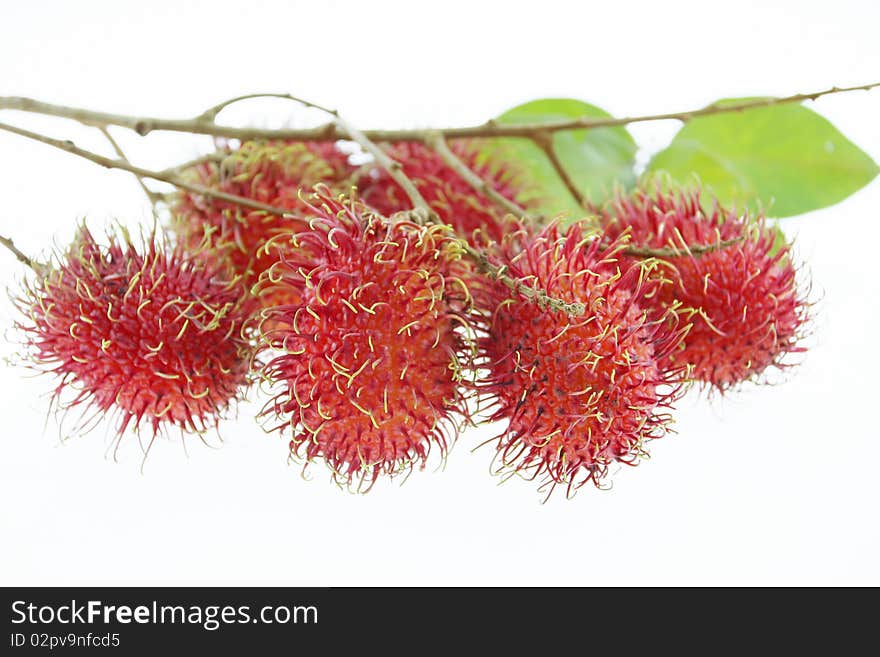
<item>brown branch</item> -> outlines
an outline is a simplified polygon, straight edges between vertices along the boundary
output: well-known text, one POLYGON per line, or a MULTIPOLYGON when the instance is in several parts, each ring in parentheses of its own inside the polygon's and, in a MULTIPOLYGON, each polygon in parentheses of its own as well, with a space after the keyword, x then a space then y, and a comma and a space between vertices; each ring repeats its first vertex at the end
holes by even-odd
POLYGON ((533 216, 524 208, 501 194, 490 184, 470 169, 449 147, 442 134, 438 132, 428 132, 424 139, 425 143, 436 152, 445 163, 452 169, 476 191, 487 197, 503 210, 520 218, 528 219, 532 221, 539 221, 541 217, 533 216))
POLYGON ((561 161, 555 148, 553 141, 553 132, 539 131, 534 134, 532 138, 533 142, 544 152, 554 169, 556 173, 580 208, 586 207, 586 200, 583 194, 578 187, 561 161))
POLYGON ((40 272, 35 262, 16 247, 12 239, 4 236, 0 236, 0 244, 12 252, 19 261, 39 274, 40 272))
MULTIPOLYGON (((130 129, 143 136, 155 131, 171 131, 247 140, 252 139, 273 139, 295 141, 334 141, 353 137, 335 121, 318 127, 298 129, 268 129, 221 126, 200 117, 188 119, 167 119, 152 117, 140 117, 96 111, 42 102, 30 97, 0 97, 0 108, 67 118, 89 125, 116 125, 130 129)), ((763 98, 722 106, 712 105, 687 111, 615 118, 584 117, 536 123, 504 124, 491 120, 478 125, 437 129, 445 138, 510 137, 534 138, 535 133, 620 126, 636 123, 669 120, 687 121, 700 116, 744 111, 751 109, 814 100, 824 96, 859 90, 869 90, 880 86, 880 81, 857 86, 839 87, 776 98, 763 98)), ((420 141, 426 130, 412 129, 364 130, 363 134, 374 142, 420 141)), ((253 94, 248 97, 266 96, 288 98, 287 94, 253 94)))
POLYGON ((229 202, 256 210, 278 215, 284 215, 290 212, 282 208, 265 204, 243 197, 227 193, 183 180, 175 175, 159 171, 154 171, 133 165, 125 161, 108 158, 76 146, 72 141, 55 139, 14 126, 0 122, 0 129, 46 144, 91 161, 106 168, 123 170, 145 178, 167 183, 179 188, 198 194, 229 202))

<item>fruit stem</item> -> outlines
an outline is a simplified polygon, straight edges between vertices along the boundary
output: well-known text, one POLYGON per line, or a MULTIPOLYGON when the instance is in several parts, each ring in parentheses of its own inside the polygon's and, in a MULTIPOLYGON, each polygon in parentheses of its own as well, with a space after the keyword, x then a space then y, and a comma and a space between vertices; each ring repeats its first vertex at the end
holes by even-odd
POLYGON ((34 261, 16 247, 12 239, 4 236, 0 236, 0 244, 12 252, 19 261, 30 268, 35 272, 40 273, 38 268, 34 261))
POLYGON ((586 207, 586 199, 571 176, 559 157, 554 144, 554 135, 551 131, 541 130, 532 135, 532 140, 545 154, 557 175, 560 179, 580 208, 586 207))
POLYGON ((503 210, 521 219, 525 219, 539 224, 543 218, 536 215, 532 215, 524 208, 501 194, 485 180, 470 169, 449 147, 442 133, 437 131, 428 131, 424 137, 424 142, 439 155, 441 159, 476 191, 487 197, 503 210))
POLYGON ((622 248, 621 252, 626 255, 641 258, 653 258, 666 259, 684 256, 693 256, 698 257, 704 254, 729 247, 743 241, 743 236, 731 239, 725 240, 705 245, 696 244, 679 247, 674 246, 659 248, 643 247, 630 245, 622 248))

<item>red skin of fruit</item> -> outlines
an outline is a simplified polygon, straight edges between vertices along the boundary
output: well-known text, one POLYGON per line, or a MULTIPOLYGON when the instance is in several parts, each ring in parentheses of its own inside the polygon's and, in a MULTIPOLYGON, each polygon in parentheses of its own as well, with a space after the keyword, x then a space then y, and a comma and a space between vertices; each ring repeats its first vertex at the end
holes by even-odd
POLYGON ((638 190, 629 197, 619 197, 600 212, 608 236, 613 239, 626 233, 633 244, 655 248, 718 244, 721 240, 742 239, 739 243, 699 255, 685 255, 667 259, 668 266, 657 270, 666 281, 658 292, 655 307, 662 309, 680 305, 679 314, 693 326, 680 347, 669 355, 668 366, 691 365, 693 378, 722 392, 745 381, 754 379, 771 367, 783 368, 786 355, 804 351, 797 343, 805 325, 807 304, 799 287, 789 245, 783 245, 774 252, 775 235, 761 220, 755 221, 717 206, 710 211, 702 210, 699 191, 663 192, 659 188, 652 191, 638 190))
POLYGON ((550 492, 561 483, 571 493, 589 481, 600 485, 612 461, 634 465, 646 441, 661 436, 669 419, 666 410, 678 395, 680 372, 663 371, 658 362, 682 336, 669 317, 650 318, 643 302, 656 288, 639 263, 622 271, 617 253, 621 244, 600 245, 585 225, 576 223, 564 230, 554 223, 536 233, 524 228, 507 236, 494 256, 498 264, 507 264, 509 276, 562 301, 584 303, 587 311, 578 318, 526 302, 498 282, 475 289, 476 305, 489 311, 487 333, 478 346, 490 374, 478 385, 493 404, 491 419, 508 423, 497 441, 499 472, 517 472, 544 482, 550 492))
POLYGON ((264 309, 260 350, 275 356, 264 366, 263 375, 273 386, 274 398, 263 411, 273 429, 292 432, 291 457, 308 462, 321 458, 331 467, 335 481, 367 491, 381 474, 393 475, 425 463, 432 448, 444 456, 468 410, 458 374, 471 356, 466 339, 457 328, 468 325, 469 290, 460 282, 466 266, 447 226, 420 227, 408 222, 394 222, 366 211, 363 206, 320 195, 312 212, 311 229, 291 236, 280 260, 265 273, 259 285, 290 303, 264 309))
POLYGON ((308 206, 300 198, 301 189, 309 190, 319 182, 340 186, 352 175, 355 168, 348 163, 348 157, 331 142, 314 142, 296 143, 251 141, 244 143, 221 163, 212 162, 201 165, 189 172, 190 179, 200 185, 290 211, 294 216, 278 216, 187 191, 181 192, 173 211, 172 231, 177 235, 178 241, 191 250, 226 257, 249 288, 279 257, 266 244, 277 235, 304 229, 308 226, 299 216, 308 206))
MULTIPOLYGON (((457 233, 479 245, 500 241, 505 233, 503 218, 504 213, 498 209, 494 202, 475 190, 451 168, 431 149, 419 142, 397 142, 386 146, 385 150, 390 157, 401 164, 404 172, 414 183, 423 197, 444 222, 452 226, 457 233)), ((480 143, 472 140, 450 141, 450 149, 468 167, 508 200, 521 201, 525 191, 521 174, 500 161, 483 161, 478 157, 480 143)), ((381 214, 387 216, 412 208, 411 202, 405 193, 384 170, 373 169, 357 180, 361 200, 381 214)))
POLYGON ((35 283, 26 287, 17 305, 28 320, 19 323, 36 369, 53 373, 60 379, 53 398, 67 409, 82 404, 95 413, 84 425, 109 413, 118 416, 118 437, 128 428, 145 429, 154 436, 165 428, 176 427, 186 432, 200 433, 214 426, 248 379, 249 343, 240 335, 248 315, 240 282, 227 273, 151 237, 138 250, 127 237, 109 236, 109 246, 100 245, 83 225, 70 248, 41 270, 35 283), (65 391, 74 395, 71 401, 60 400, 65 391))

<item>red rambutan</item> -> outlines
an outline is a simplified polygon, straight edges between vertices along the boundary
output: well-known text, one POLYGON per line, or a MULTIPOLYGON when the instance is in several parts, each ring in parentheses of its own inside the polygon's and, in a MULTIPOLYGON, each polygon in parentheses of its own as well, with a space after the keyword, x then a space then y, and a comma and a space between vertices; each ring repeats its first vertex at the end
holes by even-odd
POLYGON ((525 228, 508 234, 499 247, 498 264, 506 265, 509 276, 562 301, 584 303, 585 315, 574 317, 526 303, 505 286, 494 282, 475 288, 476 304, 488 313, 488 330, 478 346, 487 375, 478 385, 491 400, 491 420, 504 420, 507 424, 498 441, 499 473, 521 473, 530 479, 541 478, 551 491, 563 483, 570 494, 589 480, 599 485, 613 461, 634 464, 647 440, 661 436, 670 417, 665 411, 678 394, 678 372, 661 370, 658 361, 679 341, 681 332, 665 317, 650 319, 643 303, 654 287, 640 263, 620 271, 619 244, 602 245, 583 223, 574 223, 564 231, 555 223, 536 233, 525 228))
POLYGON ((179 427, 182 431, 199 433, 214 426, 246 382, 249 366, 249 343, 241 334, 247 315, 240 280, 211 264, 174 249, 153 236, 138 251, 125 232, 121 238, 111 233, 108 246, 101 246, 83 225, 71 246, 45 266, 38 266, 38 280, 26 286, 16 305, 28 320, 19 322, 31 360, 37 370, 54 373, 60 379, 52 399, 66 410, 83 403, 83 419, 90 410, 94 415, 79 424, 77 431, 111 413, 118 416, 117 434, 120 438, 128 427, 139 429, 145 424, 154 437, 163 427, 179 427), (61 399, 70 392, 72 399, 61 399))
POLYGON ((274 399, 263 409, 272 430, 291 431, 290 456, 310 462, 321 457, 332 469, 336 483, 357 484, 357 490, 368 490, 380 474, 394 474, 425 463, 432 447, 444 457, 468 412, 459 379, 471 356, 468 334, 469 291, 460 280, 466 265, 448 226, 423 227, 404 221, 391 222, 356 203, 339 201, 321 192, 313 206, 309 230, 287 236, 280 260, 265 272, 258 286, 289 302, 262 310, 261 350, 273 356, 263 368, 264 378, 270 383, 274 399))
POLYGON ((683 254, 665 260, 667 266, 658 269, 664 281, 655 300, 655 307, 661 310, 677 306, 679 314, 692 325, 682 344, 669 355, 670 366, 690 365, 694 379, 722 391, 736 384, 755 378, 771 366, 784 367, 786 355, 803 351, 798 344, 806 319, 807 304, 798 283, 789 245, 776 245, 776 234, 760 219, 755 220, 715 205, 711 211, 703 208, 699 191, 664 192, 659 186, 652 192, 640 189, 627 197, 619 197, 599 212, 607 235, 614 238, 627 233, 633 245, 655 248, 675 248, 683 254), (708 246, 736 239, 740 242, 700 254, 690 254, 687 247, 708 246))
MULTIPOLYGON (((501 240, 505 232, 503 214, 492 201, 477 191, 448 166, 436 152, 420 142, 397 142, 384 147, 390 157, 401 164, 404 172, 414 183, 422 195, 442 221, 452 226, 458 234, 479 244, 501 240)), ((468 140, 450 141, 450 150, 469 168, 507 199, 521 203, 528 201, 523 176, 508 163, 480 155, 480 141, 468 140)), ((361 200, 381 214, 387 216, 411 208, 411 202, 405 193, 385 170, 371 169, 356 180, 361 200)))
POLYGON ((333 143, 325 142, 290 143, 282 142, 247 141, 221 161, 204 163, 188 172, 190 179, 200 185, 290 211, 290 215, 281 216, 247 208, 234 203, 184 191, 180 193, 176 204, 172 209, 172 229, 181 244, 192 250, 227 258, 249 287, 277 260, 277 255, 267 245, 274 236, 307 228, 299 216, 306 208, 300 197, 300 190, 308 191, 316 184, 322 182, 341 186, 353 173, 354 167, 348 163, 348 156, 333 143))

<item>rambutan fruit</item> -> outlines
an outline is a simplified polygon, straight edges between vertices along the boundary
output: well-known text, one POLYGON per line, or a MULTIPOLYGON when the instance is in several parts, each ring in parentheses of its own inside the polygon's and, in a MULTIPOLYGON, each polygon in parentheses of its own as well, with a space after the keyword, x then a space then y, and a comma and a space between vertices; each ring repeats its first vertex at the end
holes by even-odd
POLYGON ((172 247, 155 235, 145 239, 142 248, 136 248, 126 232, 108 234, 108 245, 100 245, 83 225, 68 249, 55 255, 48 264, 37 266, 37 281, 26 285, 16 304, 26 318, 16 325, 23 333, 29 360, 38 371, 52 372, 59 380, 52 399, 64 411, 83 404, 83 416, 75 430, 82 431, 109 413, 118 417, 117 434, 120 438, 127 428, 146 429, 153 439, 162 429, 176 427, 185 432, 200 433, 215 426, 248 380, 250 343, 241 335, 248 313, 241 281, 224 270, 172 247))
POLYGON ((178 241, 192 251, 228 258, 236 272, 242 275, 247 286, 254 284, 262 273, 276 261, 277 255, 268 244, 274 236, 308 227, 298 216, 306 207, 299 197, 302 190, 308 191, 317 183, 342 186, 355 169, 348 161, 348 157, 332 142, 307 142, 247 141, 220 162, 202 163, 186 173, 190 180, 203 186, 290 211, 289 215, 276 215, 244 207, 235 203, 185 191, 180 192, 172 209, 172 232, 176 234, 178 241))
POLYGON ((778 244, 776 232, 767 227, 763 219, 741 215, 714 204, 711 210, 704 209, 699 190, 664 191, 659 185, 652 191, 641 189, 627 197, 619 196, 599 212, 607 235, 612 238, 628 234, 631 245, 676 249, 682 254, 664 260, 667 266, 657 269, 664 281, 654 302, 660 312, 672 307, 692 326, 679 348, 671 352, 668 361, 670 366, 689 365, 694 379, 721 391, 748 380, 755 380, 770 367, 782 368, 787 365, 787 355, 804 351, 798 343, 807 320, 807 301, 799 283, 789 244, 778 244), (700 254, 690 252, 689 247, 718 245, 731 239, 739 242, 700 254))
MULTIPOLYGON (((443 221, 452 226, 459 235, 480 245, 501 241, 505 231, 504 212, 498 209, 492 201, 476 190, 447 165, 435 151, 420 142, 398 142, 384 146, 390 157, 401 164, 404 172, 414 183, 427 202, 443 221)), ((509 200, 529 204, 529 192, 524 175, 508 162, 482 154, 479 140, 453 140, 449 145, 451 151, 466 165, 500 194, 509 200)), ((386 171, 374 167, 356 179, 361 200, 385 217, 411 208, 411 202, 403 190, 386 171)))
POLYGON ((332 468, 334 481, 363 491, 369 490, 379 476, 423 467, 432 448, 444 457, 468 412, 460 380, 474 349, 469 334, 469 292, 461 280, 469 263, 461 258, 460 243, 447 226, 422 227, 407 221, 391 221, 352 201, 336 200, 323 191, 317 194, 310 218, 311 229, 287 236, 279 261, 264 273, 258 286, 289 303, 262 309, 260 352, 269 355, 262 372, 274 398, 263 411, 268 430, 290 431, 290 457, 307 463, 321 458, 332 468))
POLYGON ((524 228, 508 233, 494 256, 512 278, 565 302, 585 304, 583 316, 572 316, 530 304, 497 281, 474 289, 476 304, 486 312, 488 329, 478 345, 485 377, 477 384, 489 402, 490 420, 507 423, 497 440, 498 473, 541 480, 550 492, 561 483, 570 495, 587 482, 602 483, 612 462, 635 464, 648 440, 662 436, 670 418, 667 410, 678 395, 680 372, 661 369, 659 362, 679 341, 682 331, 675 326, 674 317, 649 317, 645 302, 656 286, 647 275, 648 263, 622 267, 619 256, 621 242, 601 243, 584 223, 577 222, 563 230, 555 222, 537 232, 524 228))

